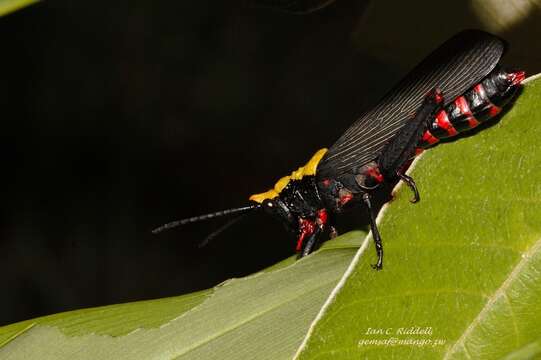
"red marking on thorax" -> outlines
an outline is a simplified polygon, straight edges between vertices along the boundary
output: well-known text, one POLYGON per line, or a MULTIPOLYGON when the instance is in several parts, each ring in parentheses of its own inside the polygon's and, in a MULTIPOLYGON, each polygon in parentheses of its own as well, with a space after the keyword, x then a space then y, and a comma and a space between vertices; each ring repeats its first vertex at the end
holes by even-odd
POLYGON ((314 233, 316 225, 315 222, 309 220, 304 218, 299 218, 299 226, 300 232, 301 232, 297 242, 296 249, 297 252, 301 251, 303 243, 306 237, 311 235, 314 233))
POLYGON ((328 219, 328 215, 326 209, 320 209, 317 214, 318 225, 323 226, 327 223, 328 219))
POLYGON ((382 174, 380 173, 379 168, 375 167, 372 167, 368 169, 367 174, 371 177, 375 179, 378 183, 380 183, 384 181, 384 178, 382 174))
POLYGON ((350 193, 345 195, 344 195, 339 198, 340 205, 344 205, 353 199, 353 195, 350 193))
POLYGON ((424 149, 419 147, 415 149, 415 156, 417 156, 424 152, 424 149))
POLYGON ((468 118, 468 124, 470 128, 473 128, 479 125, 479 121, 476 120, 472 113, 468 103, 465 97, 464 96, 460 96, 455 99, 455 106, 459 109, 462 114, 468 118))
POLYGON ((445 110, 441 110, 437 113, 436 118, 436 122, 440 128, 446 130, 449 136, 454 136, 458 134, 457 130, 455 129, 449 120, 447 112, 445 110))
POLYGON ((428 130, 426 130, 423 135, 422 140, 422 141, 426 142, 431 145, 436 143, 439 142, 439 139, 432 135, 430 131, 428 130))

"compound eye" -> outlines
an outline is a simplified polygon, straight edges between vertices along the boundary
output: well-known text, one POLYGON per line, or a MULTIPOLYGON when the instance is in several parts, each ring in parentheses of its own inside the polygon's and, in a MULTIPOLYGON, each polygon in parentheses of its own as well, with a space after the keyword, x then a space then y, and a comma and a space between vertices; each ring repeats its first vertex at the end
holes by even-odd
POLYGON ((268 208, 274 208, 275 206, 274 202, 272 200, 266 199, 262 202, 263 207, 268 208))

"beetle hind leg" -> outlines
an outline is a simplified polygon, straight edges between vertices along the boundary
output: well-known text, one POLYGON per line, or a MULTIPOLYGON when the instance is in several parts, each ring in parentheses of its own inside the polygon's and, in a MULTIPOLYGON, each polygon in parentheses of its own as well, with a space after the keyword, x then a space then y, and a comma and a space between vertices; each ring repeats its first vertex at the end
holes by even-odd
POLYGON ((384 177, 392 177, 402 169, 415 155, 415 150, 427 126, 432 122, 437 111, 442 108, 443 100, 443 96, 438 89, 433 89, 425 98, 423 102, 419 107, 413 119, 407 122, 397 134, 386 144, 377 160, 378 167, 384 177))
POLYGON ((443 95, 439 89, 435 88, 425 96, 424 100, 417 110, 415 116, 408 122, 403 127, 397 134, 383 149, 377 161, 378 168, 385 178, 392 178, 397 176, 408 185, 415 195, 410 201, 413 203, 420 201, 420 195, 414 180, 409 176, 404 173, 404 168, 408 166, 415 154, 416 149, 426 129, 432 122, 436 114, 443 107, 443 95))

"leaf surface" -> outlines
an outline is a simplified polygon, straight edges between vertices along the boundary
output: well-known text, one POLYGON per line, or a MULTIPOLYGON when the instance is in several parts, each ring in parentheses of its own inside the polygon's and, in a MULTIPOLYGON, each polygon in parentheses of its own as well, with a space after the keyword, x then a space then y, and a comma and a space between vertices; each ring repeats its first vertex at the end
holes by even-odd
POLYGON ((371 271, 369 263, 375 261, 370 238, 368 249, 356 256, 356 264, 335 297, 325 306, 299 354, 300 359, 354 358, 385 359, 421 358, 426 359, 492 359, 539 352, 541 313, 541 154, 539 147, 541 131, 541 81, 529 81, 513 108, 495 125, 474 135, 427 151, 412 172, 421 193, 421 203, 414 205, 409 204, 410 193, 407 188, 401 188, 379 224, 386 253, 384 270, 380 272, 371 271))
POLYGON ((181 359, 287 359, 292 357, 300 344, 311 322, 350 262, 365 234, 361 232, 352 232, 326 243, 320 251, 299 261, 287 259, 271 268, 249 277, 231 280, 219 285, 212 290, 171 298, 88 309, 58 314, 10 325, 0 329, 0 359, 100 359, 104 358, 125 359, 150 359, 154 358, 181 359))
POLYGON ((31 5, 40 1, 41 0, 0 0, 0 16, 3 16, 27 6, 31 5))

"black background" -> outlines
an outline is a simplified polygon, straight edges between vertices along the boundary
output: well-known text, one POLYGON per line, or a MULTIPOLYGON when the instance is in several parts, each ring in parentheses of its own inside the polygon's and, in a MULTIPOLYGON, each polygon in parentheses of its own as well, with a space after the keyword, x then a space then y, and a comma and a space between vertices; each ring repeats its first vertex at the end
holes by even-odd
MULTIPOLYGON (((148 2, 50 2, 38 4, 0 19, 2 77, 0 82, 2 186, 0 226, 0 270, 3 280, 0 301, 0 325, 42 315, 79 308, 177 295, 212 286, 229 278, 247 275, 293 254, 294 243, 272 219, 254 215, 221 235, 204 249, 195 245, 224 221, 220 220, 197 224, 156 236, 149 234, 153 227, 174 219, 244 205, 250 194, 267 190, 280 177, 303 164, 319 148, 331 145, 363 109, 369 106, 428 51, 461 28, 483 26, 464 0, 442 9, 429 8, 429 14, 447 14, 444 18, 426 14, 414 22, 404 15, 417 9, 372 8, 362 1, 339 0, 321 11, 301 16, 259 7, 248 1, 148 2)), ((500 32, 513 46, 508 58, 531 73, 539 71, 540 51, 529 39, 539 39, 539 12, 500 32)), ((342 231, 352 227, 345 222, 342 231)))

